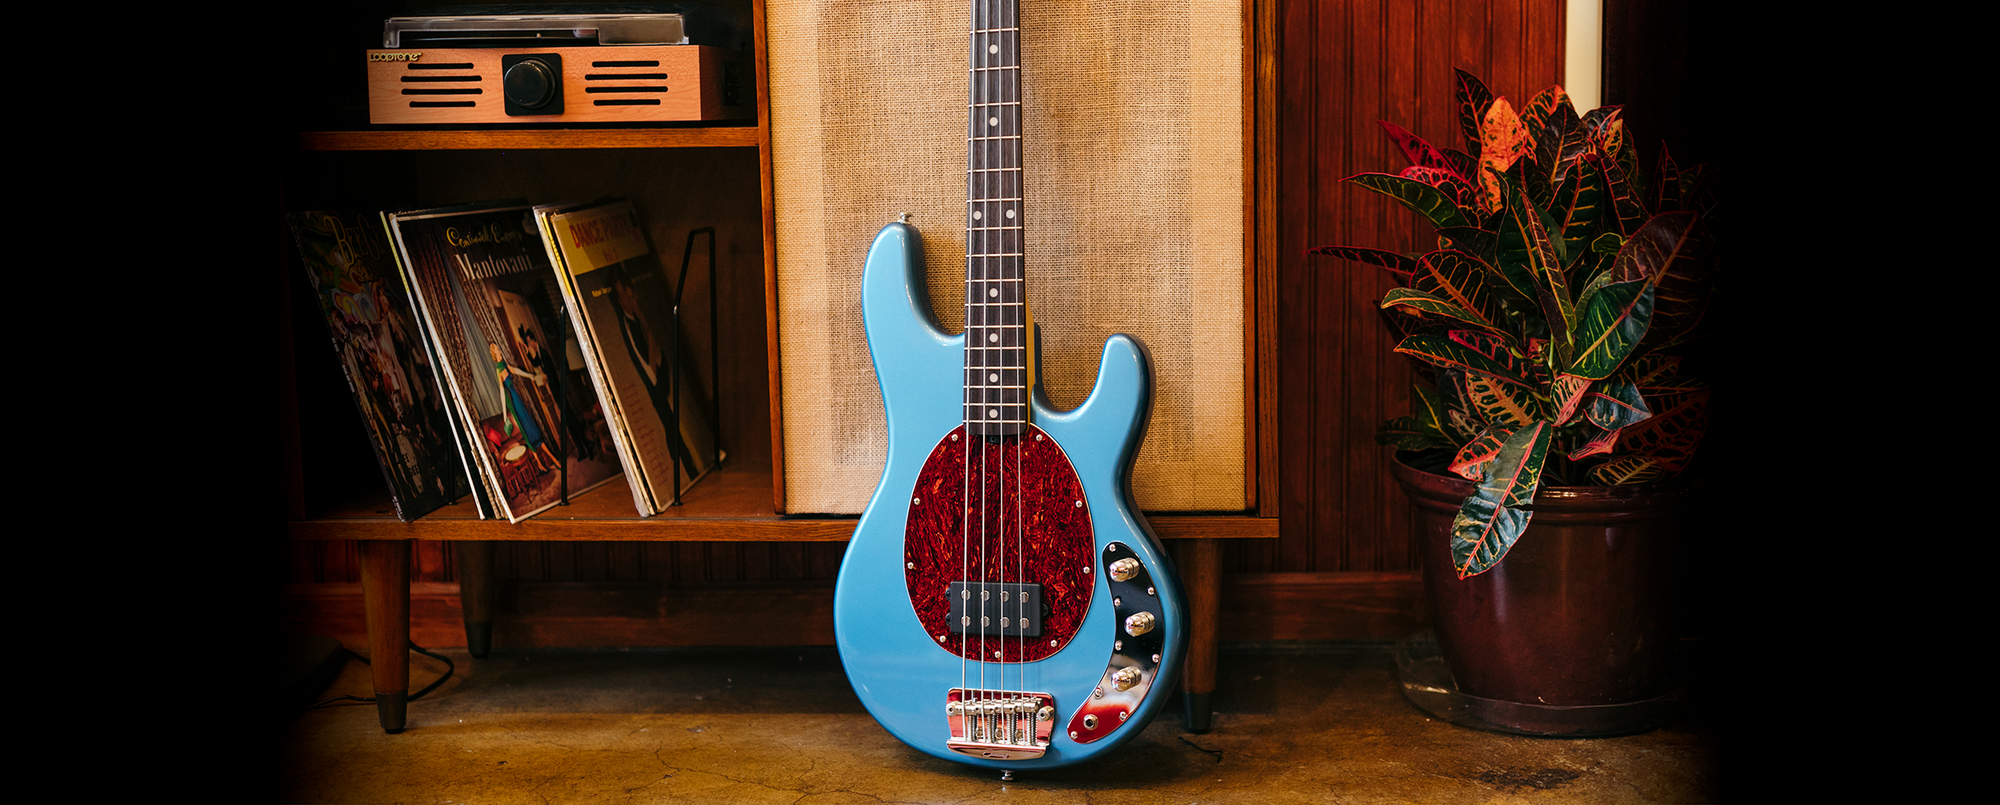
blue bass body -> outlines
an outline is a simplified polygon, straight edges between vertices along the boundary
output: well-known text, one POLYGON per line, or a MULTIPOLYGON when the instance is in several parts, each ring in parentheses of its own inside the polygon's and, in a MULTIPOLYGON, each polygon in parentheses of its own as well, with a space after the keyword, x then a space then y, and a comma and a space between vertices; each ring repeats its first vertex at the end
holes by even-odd
POLYGON ((853 689, 877 721, 903 742, 943 759, 1007 770, 1061 767, 1088 760, 1136 736, 1171 695, 1185 646, 1185 610, 1174 569, 1129 494, 1129 473, 1146 428, 1152 393, 1151 361, 1141 344, 1126 335, 1108 338, 1093 391, 1076 410, 1053 411, 1038 384, 1033 388, 1031 422, 1065 451, 1085 494, 1095 541, 1093 560, 1121 543, 1144 568, 1158 593, 1159 659, 1145 681, 1150 686, 1125 719, 1094 740, 1080 743, 1070 737, 1071 721, 1105 683, 1126 616, 1114 611, 1111 571, 1095 560, 1088 611, 1068 644, 1044 659, 1019 663, 970 663, 1004 677, 1004 687, 1053 695, 1054 728, 1040 757, 1002 759, 974 756, 947 746, 952 734, 946 708, 949 692, 965 683, 967 663, 928 632, 914 609, 905 576, 904 545, 912 491, 929 453, 963 421, 964 335, 946 335, 936 324, 927 300, 920 236, 908 224, 892 223, 881 230, 868 253, 863 282, 863 320, 886 411, 889 449, 883 475, 847 549, 837 582, 834 614, 837 645, 853 689))

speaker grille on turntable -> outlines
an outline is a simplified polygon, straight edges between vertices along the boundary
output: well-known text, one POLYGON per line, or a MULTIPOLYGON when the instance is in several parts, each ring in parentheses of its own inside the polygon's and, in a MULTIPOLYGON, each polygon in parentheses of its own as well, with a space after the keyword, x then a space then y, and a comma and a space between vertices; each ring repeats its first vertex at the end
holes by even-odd
MULTIPOLYGON (((1138 336, 1152 351, 1157 375, 1154 415, 1132 479, 1138 504, 1148 510, 1238 510, 1244 506, 1242 5, 1022 0, 1026 265, 1030 307, 1043 332, 1042 379, 1058 408, 1074 407, 1090 392, 1104 339, 1120 331, 1138 336)), ((768 0, 767 11, 787 511, 851 513, 864 509, 885 461, 884 415, 862 330, 858 291, 863 259, 876 230, 906 211, 924 237, 930 292, 939 319, 953 332, 963 327, 966 73, 968 8, 963 0, 768 0)))

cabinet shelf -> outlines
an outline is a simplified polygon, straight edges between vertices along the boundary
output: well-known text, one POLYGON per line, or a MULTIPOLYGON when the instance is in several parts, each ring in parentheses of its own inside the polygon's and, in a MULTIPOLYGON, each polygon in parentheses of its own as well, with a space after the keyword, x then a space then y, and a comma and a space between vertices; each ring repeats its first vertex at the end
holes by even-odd
MULTIPOLYGON (((407 524, 396 519, 386 493, 374 492, 344 503, 318 517, 287 523, 287 536, 299 540, 359 539, 366 540, 633 541, 843 542, 850 539, 856 524, 855 518, 785 517, 770 513, 771 474, 768 470, 724 468, 705 478, 684 494, 684 505, 642 519, 634 511, 629 489, 621 478, 572 498, 570 505, 553 508, 518 524, 478 519, 470 498, 407 524)), ((1162 539, 1277 538, 1277 519, 1234 515, 1149 515, 1149 521, 1162 539)))
POLYGON ((297 147, 310 151, 422 151, 527 149, 605 149, 722 147, 755 148, 761 144, 761 132, 757 125, 660 128, 548 129, 513 130, 396 130, 322 131, 300 132, 297 147))

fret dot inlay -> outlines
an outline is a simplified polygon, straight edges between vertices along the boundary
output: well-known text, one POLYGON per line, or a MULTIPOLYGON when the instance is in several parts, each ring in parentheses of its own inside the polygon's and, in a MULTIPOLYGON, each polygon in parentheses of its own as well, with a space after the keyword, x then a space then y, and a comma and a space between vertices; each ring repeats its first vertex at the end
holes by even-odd
POLYGON ((989 288, 989 297, 996 297, 998 294, 998 288, 989 288))
POLYGON ((989 44, 989 53, 997 53, 999 49, 997 44, 989 44))
POLYGON ((982 212, 975 210, 972 214, 973 220, 980 220, 982 217, 982 212))
POLYGON ((990 333, 989 336, 989 342, 997 342, 998 338, 999 337, 997 333, 990 333))
POLYGON ((989 419, 997 419, 998 413, 997 409, 988 409, 988 415, 989 419))
POLYGON ((1015 211, 1011 208, 1006 211, 1006 217, 1010 219, 1015 218, 1015 211))
POLYGON ((999 375, 996 373, 990 373, 989 376, 989 382, 997 382, 999 379, 999 375))
POLYGON ((989 126, 997 126, 999 122, 997 117, 989 117, 989 126))

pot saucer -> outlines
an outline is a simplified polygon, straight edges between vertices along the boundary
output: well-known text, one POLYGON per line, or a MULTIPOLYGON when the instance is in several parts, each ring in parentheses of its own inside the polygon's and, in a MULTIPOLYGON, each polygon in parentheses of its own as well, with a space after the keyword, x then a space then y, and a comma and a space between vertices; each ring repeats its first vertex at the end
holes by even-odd
POLYGON ((1504 701, 1479 697, 1461 691, 1440 652, 1433 630, 1426 629, 1397 641, 1395 657, 1403 693, 1411 703, 1431 716, 1452 724, 1485 731, 1541 737, 1596 738, 1640 733, 1659 728, 1678 714, 1683 699, 1680 690, 1652 699, 1607 705, 1563 706, 1504 701))

